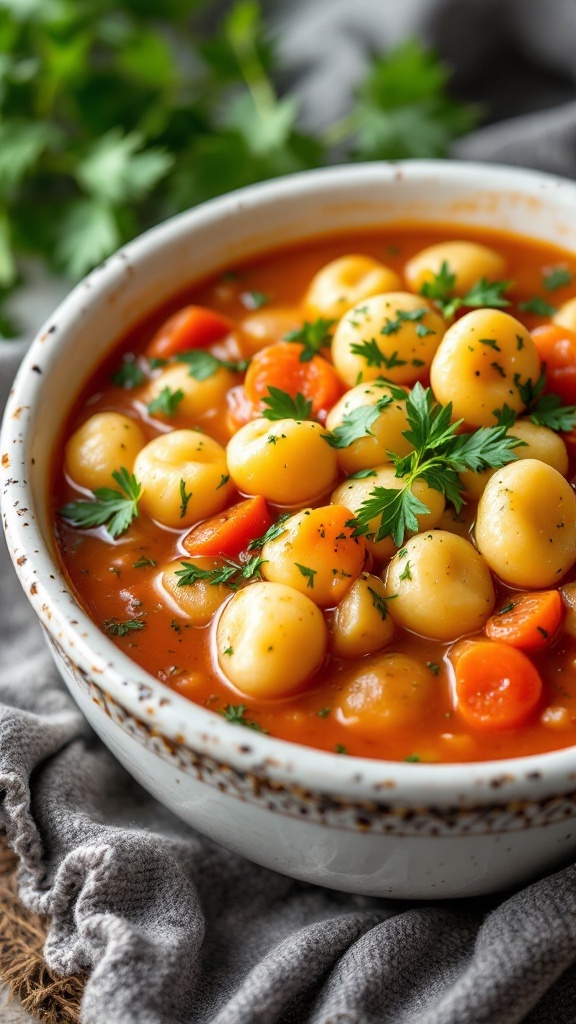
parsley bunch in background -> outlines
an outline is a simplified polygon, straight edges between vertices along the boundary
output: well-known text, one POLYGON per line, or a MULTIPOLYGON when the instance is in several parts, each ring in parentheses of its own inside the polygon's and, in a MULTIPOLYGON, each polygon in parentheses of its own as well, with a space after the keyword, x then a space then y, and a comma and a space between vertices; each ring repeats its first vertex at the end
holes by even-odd
POLYGON ((439 61, 413 40, 372 61, 347 116, 316 138, 298 131, 298 108, 291 95, 278 96, 273 83, 277 60, 256 0, 241 0, 229 8, 215 32, 202 30, 212 4, 193 0, 0 0, 0 334, 9 335, 15 328, 2 313, 5 299, 19 283, 20 257, 39 257, 52 271, 77 279, 141 230, 200 201, 253 182, 331 162, 337 145, 338 158, 364 159, 444 156, 452 138, 474 127, 477 111, 447 97, 447 71, 439 61))

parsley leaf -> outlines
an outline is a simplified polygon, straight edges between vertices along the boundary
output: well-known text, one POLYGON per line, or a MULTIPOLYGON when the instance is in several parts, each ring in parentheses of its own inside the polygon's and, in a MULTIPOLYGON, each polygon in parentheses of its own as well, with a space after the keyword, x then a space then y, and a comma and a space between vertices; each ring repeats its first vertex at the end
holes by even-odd
POLYGON ((157 414, 168 417, 172 417, 177 411, 178 407, 184 398, 184 392, 180 389, 173 391, 166 385, 161 391, 147 406, 148 411, 152 416, 157 414))
POLYGON ((272 421, 290 418, 299 421, 309 419, 312 407, 312 401, 307 399, 298 392, 294 398, 286 392, 273 386, 269 386, 267 396, 263 397, 262 402, 269 407, 262 411, 262 417, 272 421))
POLYGON ((521 311, 534 314, 540 316, 552 316, 557 312, 557 308, 548 302, 543 298, 539 296, 534 296, 528 300, 519 302, 518 307, 521 311))
POLYGON ((133 568, 153 567, 156 565, 156 561, 145 556, 140 556, 137 561, 133 562, 133 568))
POLYGON ((249 364, 249 360, 240 360, 236 361, 219 359, 210 352, 200 349, 182 351, 176 355, 176 360, 186 364, 189 368, 189 375, 194 377, 199 382, 209 379, 221 368, 225 368, 235 372, 244 372, 249 364))
POLYGON ((145 381, 145 374, 135 360, 134 356, 130 355, 124 355, 122 363, 119 369, 112 374, 112 381, 115 386, 127 389, 133 389, 145 381))
POLYGON ((550 292, 560 288, 571 283, 573 279, 572 271, 565 267, 559 266, 543 272, 542 278, 545 289, 550 292))
POLYGON ((503 295, 511 285, 510 281, 502 281, 490 282, 484 277, 475 282, 466 294, 461 297, 453 295, 456 282, 456 274, 451 271, 447 261, 443 261, 439 272, 428 281, 424 282, 420 290, 420 294, 436 303, 445 318, 451 319, 460 307, 483 308, 481 307, 503 308, 511 304, 503 295))
POLYGON ((181 477, 179 484, 179 490, 181 502, 180 507, 180 518, 184 518, 186 514, 189 501, 192 497, 192 492, 186 492, 186 481, 181 477))
POLYGON ((246 718, 246 706, 242 704, 236 706, 228 704, 220 712, 229 722, 246 727, 259 732, 264 733, 268 732, 260 724, 253 720, 246 718))
POLYGON ((394 599, 398 595, 392 595, 389 597, 384 597, 379 594, 372 588, 368 585, 368 590, 372 598, 373 605, 381 615, 382 620, 386 620, 388 614, 387 601, 394 599))
POLYGON ((300 362, 307 362, 320 352, 321 348, 331 343, 331 337, 330 330, 337 320, 320 317, 313 321, 305 321, 301 327, 285 334, 283 340, 303 345, 303 349, 300 355, 300 362))
POLYGON ((375 487, 348 524, 357 536, 370 533, 372 520, 380 517, 380 523, 374 535, 376 542, 390 535, 399 548, 407 532, 417 532, 419 526, 417 516, 430 511, 426 505, 414 495, 411 488, 416 479, 424 479, 429 486, 443 494, 458 512, 462 509, 464 488, 459 475, 467 469, 475 471, 503 466, 516 458, 512 449, 524 443, 507 434, 505 425, 479 429, 473 433, 456 433, 462 421, 451 423, 452 405, 443 406, 435 402, 430 388, 424 389, 420 383, 416 383, 406 402, 406 412, 409 429, 402 434, 414 447, 414 451, 403 457, 390 453, 398 478, 405 478, 405 483, 400 489, 375 487))
POLYGON ((564 406, 561 397, 553 393, 548 393, 540 398, 533 407, 530 416, 531 420, 538 425, 544 426, 555 431, 570 433, 576 428, 576 405, 564 406))
POLYGON ((382 352, 374 338, 370 340, 364 340, 358 343, 352 343, 350 346, 350 352, 361 356, 366 362, 367 366, 384 367, 389 370, 397 366, 406 365, 406 361, 399 358, 398 351, 395 351, 389 356, 382 352))
POLYGON ((314 589, 314 578, 318 571, 305 566, 295 562, 296 567, 298 568, 300 572, 303 577, 307 578, 307 588, 314 589))
POLYGON ((178 587, 194 585, 197 581, 204 581, 211 585, 224 585, 232 590, 236 589, 242 580, 260 577, 260 568, 264 561, 256 555, 243 565, 236 563, 231 560, 225 560, 224 565, 211 569, 203 569, 196 565, 189 562, 181 561, 181 569, 175 570, 175 574, 178 578, 178 587))
POLYGON ((284 531, 284 524, 291 517, 291 513, 284 513, 271 525, 263 536, 251 540, 248 545, 248 550, 261 549, 267 542, 275 539, 281 535, 284 531))
POLYGON ((365 436, 374 436, 370 428, 378 418, 383 410, 392 403, 393 399, 389 396, 385 396, 373 405, 360 406, 345 414, 342 423, 331 432, 324 434, 323 437, 331 447, 338 449, 347 448, 355 441, 365 436))
POLYGON ((241 293, 240 298, 242 303, 248 310, 257 310, 269 304, 270 301, 269 296, 262 292, 254 290, 241 293))
POLYGON ((129 619, 124 621, 120 621, 116 618, 109 618, 104 621, 103 626, 104 630, 111 636, 116 636, 123 637, 128 635, 132 632, 141 630, 145 627, 145 623, 140 620, 134 619, 129 619))
POLYGON ((82 500, 72 502, 59 509, 58 514, 75 526, 86 529, 104 525, 111 536, 115 539, 128 529, 132 521, 138 514, 138 504, 141 494, 141 486, 133 475, 129 473, 124 466, 111 474, 121 490, 105 487, 98 488, 93 491, 96 501, 82 500))
POLYGON ((424 334, 436 333, 419 322, 423 319, 422 318, 431 311, 426 307, 413 310, 396 310, 396 315, 395 319, 387 318, 385 324, 382 328, 380 333, 387 336, 393 334, 398 333, 404 323, 409 322, 415 322, 419 325, 416 329, 418 334, 418 327, 424 327, 424 334))

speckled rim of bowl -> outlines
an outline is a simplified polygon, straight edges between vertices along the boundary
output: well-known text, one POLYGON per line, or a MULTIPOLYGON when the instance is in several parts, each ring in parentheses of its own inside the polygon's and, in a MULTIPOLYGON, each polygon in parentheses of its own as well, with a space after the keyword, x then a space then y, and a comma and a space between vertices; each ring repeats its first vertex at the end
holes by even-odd
POLYGON ((495 165, 436 161, 413 161, 406 163, 354 165, 307 172, 253 186, 212 201, 167 221, 131 242, 84 279, 61 304, 38 335, 23 361, 8 403, 1 436, 3 494, 2 509, 9 550, 22 585, 43 626, 81 670, 88 672, 111 697, 168 739, 245 772, 260 773, 275 782, 300 786, 353 800, 372 800, 376 791, 385 791, 388 802, 475 805, 521 799, 536 800, 576 788, 576 746, 545 754, 489 762, 446 764, 410 764, 340 756, 253 732, 245 745, 238 729, 216 713, 188 701, 143 670, 116 648, 79 607, 50 553, 39 526, 38 508, 27 481, 31 467, 30 433, 35 402, 47 380, 59 341, 75 330, 87 306, 103 301, 118 289, 127 272, 134 274, 150 250, 194 231, 199 224, 215 223, 240 211, 274 203, 311 190, 320 196, 349 185, 351 193, 361 188, 390 186, 402 179, 425 185, 437 181, 487 192, 505 192, 537 203, 564 202, 576 206, 576 184, 552 176, 495 165))

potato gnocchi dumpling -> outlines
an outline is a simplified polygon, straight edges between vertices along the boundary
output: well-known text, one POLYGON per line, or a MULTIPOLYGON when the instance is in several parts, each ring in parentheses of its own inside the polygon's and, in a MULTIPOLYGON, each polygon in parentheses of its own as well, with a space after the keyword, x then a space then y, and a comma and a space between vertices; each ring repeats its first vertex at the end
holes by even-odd
MULTIPOLYGON (((394 466, 386 465, 374 469, 374 476, 346 480, 332 494, 332 501, 343 505, 356 515, 364 502, 368 500, 375 487, 401 491, 405 481, 395 476, 394 466)), ((412 493, 431 511, 417 515, 419 530, 425 530, 435 528, 445 509, 445 499, 440 492, 430 487, 422 478, 417 478, 412 485, 412 493)), ((379 541, 374 540, 374 534, 379 530, 380 520, 376 517, 368 523, 368 533, 365 538, 367 547, 376 560, 385 560, 391 557, 396 550, 396 546, 390 535, 379 541)))
POLYGON ((444 405, 452 402, 454 419, 463 419, 467 424, 477 427, 494 425, 497 421, 494 411, 507 405, 515 414, 524 411, 525 403, 518 385, 537 381, 540 375, 540 360, 530 332, 515 318, 499 309, 478 309, 468 313, 448 328, 434 356, 430 370, 431 385, 437 401, 444 405))
POLYGON ((335 653, 340 656, 348 658, 359 657, 377 652, 385 647, 392 641, 395 632, 393 619, 389 611, 388 601, 382 580, 374 574, 363 572, 354 582, 337 607, 333 617, 332 630, 332 640, 335 653))
POLYGON ((241 329, 244 351, 247 356, 251 356, 267 346, 283 340, 287 334, 300 328, 304 319, 302 311, 297 307, 275 307, 263 308, 245 317, 241 323, 241 329))
POLYGON ((435 688, 435 680, 429 670, 417 659, 401 653, 391 653, 372 658, 360 668, 345 688, 339 704, 339 712, 343 721, 350 730, 376 740, 388 731, 415 724, 424 718, 435 688))
POLYGON ((503 580, 513 586, 523 588, 540 588, 557 584, 576 561, 576 496, 571 486, 555 469, 538 460, 528 459, 509 464, 498 470, 488 482, 479 503, 475 532, 477 545, 492 570, 503 580))
POLYGON ((332 356, 335 368, 345 383, 349 386, 383 377, 397 384, 412 384, 426 375, 445 330, 444 319, 433 310, 425 299, 407 292, 396 291, 374 296, 357 305, 342 317, 335 331, 332 346, 332 356))
MULTIPOLYGON (((220 367, 212 374, 204 380, 198 380, 190 374, 188 366, 182 362, 167 367, 147 385, 140 398, 148 406, 156 402, 163 391, 167 388, 172 395, 179 391, 182 396, 175 406, 174 415, 189 421, 191 426, 196 425, 198 418, 212 409, 222 405, 228 391, 236 382, 236 376, 226 368, 220 367)), ((152 409, 150 414, 169 421, 171 417, 163 416, 161 411, 152 409)))
MULTIPOLYGON (((566 445, 561 436, 547 427, 536 424, 528 418, 519 418, 507 432, 509 435, 517 438, 524 443, 514 448, 513 453, 517 459, 536 459, 547 464, 563 475, 567 475, 569 462, 566 445)), ((493 476, 496 470, 491 469, 478 472, 468 471, 461 474, 461 478, 469 498, 475 501, 479 500, 489 479, 493 476)))
POLYGON ((333 406, 326 419, 326 426, 329 431, 340 431, 356 415, 360 415, 355 411, 369 407, 383 406, 381 410, 368 428, 369 432, 365 434, 346 446, 337 448, 337 455, 339 466, 344 473, 351 474, 363 469, 375 467, 389 461, 388 452, 393 452, 401 456, 407 455, 414 448, 403 434, 409 429, 406 414, 405 401, 393 396, 390 388, 381 382, 376 382, 369 384, 360 384, 350 390, 333 406))
POLYGON ((161 576, 161 587, 171 598, 179 614, 183 614, 193 626, 205 626, 210 622, 214 614, 231 593, 230 589, 223 584, 215 584, 208 579, 198 579, 190 584, 183 584, 183 571, 187 565, 207 572, 214 571, 222 567, 222 560, 208 557, 188 557, 170 562, 164 569, 161 576))
POLYGON ((67 442, 65 450, 65 467, 71 479, 77 486, 93 490, 102 487, 116 487, 111 473, 124 467, 131 473, 137 455, 147 442, 143 431, 135 420, 125 415, 111 411, 94 414, 80 427, 74 433, 67 442))
POLYGON ((449 271, 456 276, 453 291, 455 295, 462 297, 479 281, 483 278, 489 281, 494 281, 504 278, 506 273, 506 262, 502 256, 493 249, 480 243, 465 241, 453 241, 439 243, 425 248, 410 259, 405 268, 405 277, 410 288, 416 292, 421 292, 423 286, 439 274, 445 263, 449 271))
POLYGON ((466 634, 480 629, 493 611, 495 604, 495 592, 488 566, 481 555, 468 540, 447 531, 438 530, 421 533, 409 539, 388 564, 385 581, 387 599, 392 600, 391 612, 397 623, 420 635, 441 641, 453 641, 466 634))
POLYGON ((261 571, 264 577, 273 582, 284 583, 303 593, 321 607, 332 607, 341 600, 361 571, 365 557, 365 545, 362 537, 353 537, 353 530, 346 525, 351 516, 349 510, 342 505, 334 504, 317 508, 308 508, 290 518, 284 523, 280 535, 264 544, 261 554, 263 561, 261 571))
POLYGON ((262 494, 267 500, 286 506, 308 503, 326 493, 333 484, 338 472, 336 454, 323 437, 324 430, 317 422, 288 419, 277 420, 255 419, 239 429, 229 442, 227 449, 228 466, 232 479, 241 492, 248 495, 262 494))
POLYGON ((233 489, 227 469, 225 451, 220 444, 205 434, 195 430, 176 430, 154 438, 142 449, 135 460, 134 472, 142 487, 141 508, 149 515, 163 525, 176 529, 187 529, 195 522, 220 511, 228 504, 233 489))
POLYGON ((372 257, 364 255, 349 255, 335 259, 323 267, 313 278, 304 297, 304 306, 308 315, 330 319, 339 319, 351 308, 371 296, 385 292, 398 291, 402 284, 400 276, 393 270, 372 257))
POLYGON ((324 657, 327 643, 327 630, 322 613, 314 602, 291 587, 273 582, 257 582, 235 594, 223 610, 218 622, 215 639, 219 666, 226 679, 241 693, 253 697, 272 699, 288 696, 301 688, 319 668, 324 657))

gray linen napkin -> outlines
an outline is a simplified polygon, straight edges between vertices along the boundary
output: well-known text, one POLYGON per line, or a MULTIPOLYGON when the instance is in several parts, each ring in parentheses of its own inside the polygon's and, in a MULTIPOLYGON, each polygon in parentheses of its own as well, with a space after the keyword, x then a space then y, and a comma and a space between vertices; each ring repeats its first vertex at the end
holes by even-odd
MULTIPOLYGON (((82 1012, 84 1024, 500 1024, 576 1024, 576 865, 506 897, 428 905, 406 904, 339 894, 298 883, 253 865, 196 834, 143 793, 92 734, 57 677, 35 621, 2 550, 0 554, 0 824, 21 861, 21 897, 31 909, 51 916, 46 959, 57 972, 89 972, 82 1012)), ((306 122, 314 126, 344 112, 345 97, 371 49, 387 48, 407 33, 418 33, 455 64, 460 93, 489 102, 491 118, 513 118, 485 128, 457 144, 457 155, 525 164, 576 176, 576 0, 354 0, 296 0, 274 6, 271 16, 281 28, 286 74, 296 80, 306 122)), ((0 342, 0 387, 6 392, 24 347, 0 342)))

